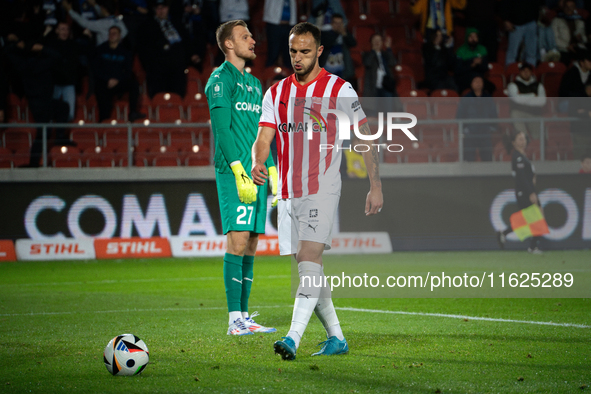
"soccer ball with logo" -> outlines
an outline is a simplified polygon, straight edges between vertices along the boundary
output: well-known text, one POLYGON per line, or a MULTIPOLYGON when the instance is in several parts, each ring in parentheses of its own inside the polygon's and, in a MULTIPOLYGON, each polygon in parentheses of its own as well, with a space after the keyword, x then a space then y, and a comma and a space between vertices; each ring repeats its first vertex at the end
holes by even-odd
POLYGON ((132 376, 141 373, 149 362, 149 352, 147 347, 143 340, 132 334, 122 334, 110 340, 104 351, 104 362, 107 369, 112 375, 123 376, 132 376))

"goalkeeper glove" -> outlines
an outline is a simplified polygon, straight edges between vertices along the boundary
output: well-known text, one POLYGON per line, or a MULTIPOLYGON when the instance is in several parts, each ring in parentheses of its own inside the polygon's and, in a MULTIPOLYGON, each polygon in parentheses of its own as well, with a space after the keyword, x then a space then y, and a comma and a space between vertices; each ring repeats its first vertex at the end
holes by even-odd
POLYGON ((257 193, 257 188, 250 177, 246 173, 241 163, 239 161, 234 164, 230 166, 235 176, 239 199, 242 203, 249 204, 256 201, 257 193))
POLYGON ((277 204, 278 200, 278 175, 277 168, 274 166, 268 168, 268 172, 270 177, 269 181, 270 181, 271 190, 274 197, 272 201, 272 205, 273 209, 277 204))

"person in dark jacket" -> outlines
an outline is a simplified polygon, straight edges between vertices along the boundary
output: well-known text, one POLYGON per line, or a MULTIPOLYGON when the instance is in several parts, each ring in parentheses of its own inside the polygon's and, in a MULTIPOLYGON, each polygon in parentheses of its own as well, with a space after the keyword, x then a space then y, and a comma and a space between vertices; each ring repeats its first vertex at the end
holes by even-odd
POLYGON ((68 104, 69 108, 69 112, 68 121, 74 119, 76 98, 75 85, 78 77, 79 57, 80 55, 78 46, 70 36, 70 28, 68 24, 64 22, 59 22, 55 29, 55 35, 48 38, 46 45, 59 53, 59 59, 54 65, 54 98, 62 100, 68 104))
MULTIPOLYGON (((39 43, 35 43, 31 46, 27 46, 23 41, 19 41, 16 45, 12 45, 8 50, 8 56, 15 69, 19 72, 23 82, 24 90, 32 117, 29 121, 37 123, 48 123, 52 121, 59 123, 67 123, 69 108, 64 101, 53 98, 54 92, 53 73, 55 65, 59 60, 59 54, 54 50, 39 43)), ((38 167, 43 147, 42 142, 43 135, 41 127, 37 132, 31 148, 30 167, 38 167)), ((56 128, 55 145, 75 145, 75 143, 69 140, 64 129, 56 128)))
MULTIPOLYGON (((512 174, 515 180, 515 193, 518 209, 521 210, 535 204, 541 207, 539 199, 535 189, 536 179, 534 167, 527 157, 525 151, 527 144, 527 135, 523 132, 515 132, 511 138, 511 145, 507 144, 507 152, 512 150, 511 157, 512 174)), ((506 241, 506 236, 514 231, 510 227, 502 231, 497 232, 497 240, 500 247, 503 248, 506 241)), ((535 254, 541 254, 539 247, 539 242, 542 237, 532 237, 530 241, 529 252, 535 254)))
POLYGON ((121 45, 121 30, 116 26, 109 28, 109 37, 108 42, 99 45, 96 49, 94 62, 95 92, 99 109, 99 119, 102 121, 111 117, 114 97, 119 97, 125 93, 129 93, 129 101, 130 111, 129 120, 132 121, 145 117, 137 112, 139 93, 139 86, 132 71, 133 56, 132 53, 121 45))
MULTIPOLYGON (((477 76, 473 78, 471 85, 471 91, 461 98, 458 108, 456 118, 460 120, 465 119, 490 119, 497 118, 496 106, 490 94, 484 90, 484 82, 481 77, 477 76)), ((476 161, 476 153, 478 150, 481 161, 492 161, 492 144, 491 137, 496 128, 495 124, 481 123, 468 123, 463 125, 463 152, 464 160, 469 162, 476 161)))
POLYGON ((434 30, 423 46, 423 52, 425 76, 425 87, 432 90, 439 89, 446 89, 457 90, 457 86, 452 75, 449 73, 454 70, 455 62, 455 55, 453 49, 453 41, 452 37, 447 37, 445 41, 441 30, 434 30))
POLYGON ((347 30, 344 23, 344 17, 339 14, 333 14, 331 24, 331 30, 323 32, 321 36, 321 42, 324 47, 323 52, 319 59, 319 64, 328 71, 340 77, 349 82, 354 82, 355 76, 355 71, 352 59, 349 50, 357 45, 355 38, 347 30))
POLYGON ((157 0, 154 10, 154 17, 148 19, 141 29, 141 36, 139 46, 139 53, 146 75, 149 96, 151 97, 160 92, 172 92, 184 97, 186 90, 186 76, 185 72, 187 51, 189 50, 184 28, 176 21, 170 20, 168 3, 164 0, 157 0))
POLYGON ((364 52, 362 57, 365 70, 363 89, 363 95, 366 97, 389 97, 398 96, 393 85, 394 78, 392 74, 392 68, 396 63, 391 47, 391 40, 390 36, 383 40, 381 34, 373 34, 370 40, 372 49, 368 52, 364 52))
POLYGON ((589 77, 591 69, 591 51, 585 51, 580 54, 579 60, 573 63, 572 67, 565 72, 562 77, 559 88, 559 97, 587 97, 586 92, 586 85, 591 81, 589 77))

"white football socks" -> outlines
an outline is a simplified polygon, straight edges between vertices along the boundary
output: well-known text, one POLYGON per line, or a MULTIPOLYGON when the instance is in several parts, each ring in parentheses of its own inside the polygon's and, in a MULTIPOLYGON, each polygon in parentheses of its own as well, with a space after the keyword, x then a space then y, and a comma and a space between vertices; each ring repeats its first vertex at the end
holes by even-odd
POLYGON ((287 335, 293 339, 297 350, 298 346, 311 316, 317 304, 322 287, 324 278, 321 265, 310 261, 303 261, 298 264, 298 270, 300 279, 300 283, 296 293, 296 298, 294 304, 291 327, 287 335))
POLYGON ((241 312, 241 315, 244 320, 245 320, 249 317, 249 313, 247 312, 241 312))
POLYGON ((343 340, 344 336, 331 298, 320 298, 316 307, 315 312, 319 319, 322 323, 327 333, 327 337, 336 336, 339 340, 343 340))
POLYGON ((239 311, 231 311, 233 312, 229 312, 229 325, 231 325, 237 319, 242 318, 242 313, 239 311))

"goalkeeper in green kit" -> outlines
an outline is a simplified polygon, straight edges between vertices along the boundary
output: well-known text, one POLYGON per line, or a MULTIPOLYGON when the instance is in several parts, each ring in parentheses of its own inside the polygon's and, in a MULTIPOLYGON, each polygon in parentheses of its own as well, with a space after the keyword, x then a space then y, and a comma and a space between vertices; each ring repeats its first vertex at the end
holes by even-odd
MULTIPOLYGON (((218 45, 225 55, 226 61, 211 74, 205 89, 209 107, 212 127, 215 141, 215 159, 216 181, 221 214, 223 231, 227 236, 227 250, 224 257, 223 272, 229 315, 228 335, 251 335, 255 332, 260 333, 276 332, 275 328, 265 327, 252 320, 258 313, 248 314, 248 303, 253 277, 254 256, 257 248, 258 234, 264 234, 267 210, 267 184, 257 187, 244 169, 251 169, 251 149, 257 137, 258 124, 262 111, 262 93, 260 81, 244 70, 245 62, 256 57, 254 51, 255 41, 243 20, 228 21, 217 28, 216 37, 218 45)), ((270 155, 266 164, 273 194, 277 195, 277 170, 270 155)))

